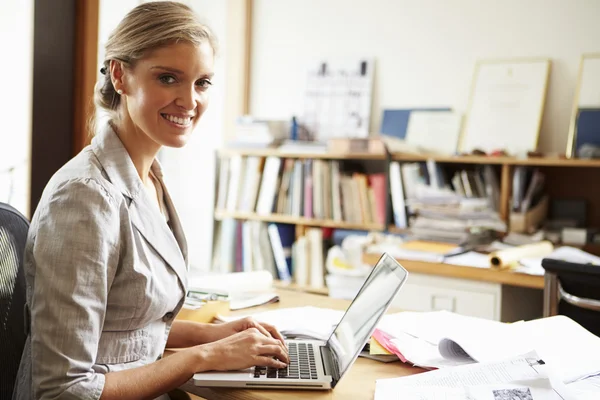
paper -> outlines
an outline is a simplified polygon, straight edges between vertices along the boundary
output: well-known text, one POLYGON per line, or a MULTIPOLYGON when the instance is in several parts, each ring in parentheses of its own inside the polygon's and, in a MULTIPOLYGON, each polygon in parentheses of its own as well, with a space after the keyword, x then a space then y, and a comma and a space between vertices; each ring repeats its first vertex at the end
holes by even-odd
POLYGON ((584 57, 582 60, 582 69, 581 80, 579 89, 578 108, 600 108, 600 57, 584 57))
POLYGON ((531 351, 535 351, 548 363, 552 365, 558 376, 563 382, 569 383, 586 376, 600 372, 600 338, 594 335, 569 318, 561 315, 529 321, 503 325, 500 329, 457 330, 446 338, 441 340, 439 345, 442 356, 450 357, 453 352, 460 352, 459 347, 473 359, 480 362, 485 362, 499 360, 531 351))
POLYGON ((489 259, 489 255, 480 253, 474 251, 470 251, 459 255, 444 258, 443 264, 463 266, 479 268, 489 268, 491 267, 489 259))
POLYGON ((489 254, 490 264, 494 267, 504 268, 509 267, 516 266, 520 260, 526 257, 544 257, 552 253, 553 249, 553 244, 548 241, 543 241, 538 243, 519 246, 504 250, 500 250, 489 254))
POLYGON ((503 400, 507 399, 550 400, 574 400, 568 389, 554 375, 551 367, 533 351, 524 355, 496 362, 468 365, 433 371, 401 378, 381 379, 376 382, 375 400, 386 400, 390 399, 405 400, 409 399, 422 400, 471 400, 476 399, 503 400))
POLYGON ((461 114, 450 111, 445 112, 443 111, 412 111, 410 115, 405 139, 408 144, 429 152, 452 155, 456 152, 462 119, 461 114))
POLYGON ((279 296, 275 293, 266 293, 262 294, 247 296, 233 296, 230 301, 230 310, 236 310, 248 308, 266 304, 273 303, 279 301, 279 296))
POLYGON ((488 153, 502 149, 513 155, 521 154, 536 150, 540 124, 546 93, 546 87, 550 69, 550 60, 533 60, 525 62, 484 62, 478 63, 471 91, 470 106, 461 138, 459 151, 468 152, 477 149, 488 153))
POLYGON ((373 355, 389 355, 394 354, 384 348, 375 338, 371 337, 370 341, 369 342, 369 353, 373 355))
POLYGON ((600 398, 600 375, 594 375, 577 381, 572 383, 567 386, 571 393, 579 400, 596 400, 600 398))
POLYGON ((411 241, 407 241, 399 246, 403 249, 413 251, 420 251, 442 255, 444 255, 453 251, 457 250, 458 245, 446 243, 429 241, 417 240, 413 240, 411 241))
POLYGON ((544 275, 545 271, 541 264, 543 258, 549 258, 566 261, 574 263, 600 265, 600 257, 588 253, 580 249, 568 246, 564 246, 558 248, 548 255, 544 257, 528 257, 524 258, 519 261, 520 266, 516 267, 514 271, 535 275, 544 275))
POLYGON ((254 271, 252 272, 241 272, 222 274, 213 274, 193 275, 188 278, 188 287, 190 291, 209 292, 216 292, 225 294, 246 293, 259 293, 272 292, 273 288, 273 277, 269 271, 254 271))
POLYGON ((441 354, 439 344, 442 339, 463 331, 476 332, 493 332, 500 331, 506 324, 499 322, 484 319, 465 316, 446 311, 438 311, 434 312, 405 312, 387 315, 383 317, 373 335, 384 347, 398 355, 401 360, 425 368, 442 368, 451 366, 462 365, 475 362, 471 357, 445 357, 441 354))
POLYGON ((416 312, 405 312, 387 315, 382 318, 374 335, 381 345, 398 355, 403 361, 430 368, 441 368, 468 363, 495 361, 535 351, 543 358, 554 365, 558 376, 566 382, 571 382, 588 375, 600 372, 600 339, 566 316, 556 316, 524 322, 506 323, 465 316, 446 311, 420 313, 416 312))
POLYGON ((409 362, 413 365, 427 369, 444 368, 475 363, 470 357, 454 358, 444 358, 441 354, 438 346, 427 342, 423 340, 401 332, 398 336, 390 340, 391 343, 403 357, 398 357, 405 362, 409 362))
MULTIPOLYGON (((282 334, 288 338, 303 338, 321 340, 327 340, 334 328, 341 319, 345 311, 307 306, 308 307, 284 308, 251 314, 250 315, 258 321, 268 323, 276 327, 282 334)), ((231 317, 218 316, 218 320, 225 322, 243 318, 249 315, 231 317)))
POLYGON ((397 336, 399 333, 403 332, 426 341, 437 346, 442 339, 456 332, 469 331, 469 332, 486 331, 493 331, 501 329, 508 324, 481 318, 470 317, 443 310, 442 311, 424 312, 403 312, 385 315, 378 325, 378 329, 384 331, 393 336, 397 336))

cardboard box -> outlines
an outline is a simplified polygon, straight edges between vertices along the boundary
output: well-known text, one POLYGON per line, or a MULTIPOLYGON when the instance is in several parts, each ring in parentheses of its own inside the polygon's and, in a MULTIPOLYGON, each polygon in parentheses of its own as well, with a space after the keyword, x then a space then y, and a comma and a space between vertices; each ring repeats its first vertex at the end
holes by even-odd
POLYGON ((548 196, 544 196, 540 202, 537 205, 530 209, 525 213, 511 212, 509 221, 510 225, 509 228, 511 232, 526 233, 530 234, 536 232, 541 226, 545 220, 547 215, 549 200, 548 196))

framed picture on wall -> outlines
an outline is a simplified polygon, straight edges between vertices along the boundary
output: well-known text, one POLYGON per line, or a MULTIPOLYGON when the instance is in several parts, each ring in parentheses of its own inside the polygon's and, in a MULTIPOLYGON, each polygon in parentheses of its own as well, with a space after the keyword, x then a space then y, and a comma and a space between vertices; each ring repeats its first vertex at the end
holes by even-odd
POLYGON ((578 80, 575 93, 569 131, 569 135, 566 154, 569 158, 574 157, 589 156, 581 152, 584 145, 600 147, 600 53, 598 54, 584 54, 581 59, 578 80))
POLYGON ((469 104, 459 142, 459 152, 470 152, 478 150, 488 153, 503 150, 512 155, 525 154, 529 151, 535 151, 537 147, 551 65, 550 59, 522 59, 479 61, 476 65, 471 90, 469 104))
POLYGON ((315 141, 324 142, 333 138, 368 138, 370 125, 374 68, 374 60, 369 58, 350 59, 322 60, 309 69, 307 79, 307 85, 304 98, 304 108, 301 122, 310 132, 312 137, 315 141))

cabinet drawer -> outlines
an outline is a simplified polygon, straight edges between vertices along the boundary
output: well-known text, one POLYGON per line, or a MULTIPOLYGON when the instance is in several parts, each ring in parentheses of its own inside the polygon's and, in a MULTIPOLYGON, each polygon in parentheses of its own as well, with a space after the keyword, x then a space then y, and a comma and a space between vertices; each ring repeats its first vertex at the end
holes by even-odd
POLYGON ((469 316, 478 317, 494 320, 500 320, 501 292, 501 285, 488 283, 417 274, 412 273, 393 303, 394 307, 408 311, 429 311, 446 310, 469 316))

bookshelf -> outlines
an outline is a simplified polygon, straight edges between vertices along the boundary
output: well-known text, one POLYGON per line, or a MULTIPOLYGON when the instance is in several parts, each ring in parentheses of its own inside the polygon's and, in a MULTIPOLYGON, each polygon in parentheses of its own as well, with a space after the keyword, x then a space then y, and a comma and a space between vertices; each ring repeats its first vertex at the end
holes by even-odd
MULTIPOLYGON (((501 220, 509 223, 514 170, 518 167, 540 168, 546 176, 546 191, 550 198, 575 198, 584 200, 587 207, 586 226, 600 227, 600 187, 592 183, 600 181, 600 160, 566 159, 555 157, 536 157, 526 158, 474 156, 434 156, 416 154, 392 153, 389 161, 396 161, 400 163, 426 162, 432 160, 451 170, 466 168, 477 168, 489 165, 494 169, 498 180, 500 199, 498 212, 501 220)), ((359 221, 349 221, 332 218, 320 218, 277 212, 265 212, 232 210, 216 206, 214 212, 215 221, 220 222, 227 220, 248 221, 293 225, 296 240, 312 228, 323 228, 395 233, 400 234, 407 231, 393 226, 388 204, 390 187, 386 186, 386 211, 384 223, 359 221)), ((245 149, 226 149, 218 150, 217 159, 231 159, 231 157, 254 157, 260 159, 260 168, 264 168, 266 158, 276 157, 282 160, 320 160, 324 162, 355 163, 370 166, 366 171, 386 171, 386 185, 390 185, 387 174, 389 169, 388 160, 384 154, 363 153, 281 152, 277 148, 245 149)), ((411 261, 402 261, 416 273, 514 286, 538 290, 543 287, 543 278, 504 271, 489 270, 432 263, 411 261)), ((581 247, 586 251, 596 254, 600 254, 600 244, 591 243, 581 247)), ((374 262, 375 258, 366 257, 365 262, 374 262)), ((302 288, 302 284, 295 287, 302 288)))
POLYGON ((259 221, 316 227, 355 230, 382 231, 385 229, 383 225, 371 223, 353 223, 328 219, 317 219, 291 216, 283 214, 273 214, 263 215, 255 213, 243 212, 235 212, 220 210, 215 210, 215 220, 222 220, 228 218, 243 220, 259 221))

